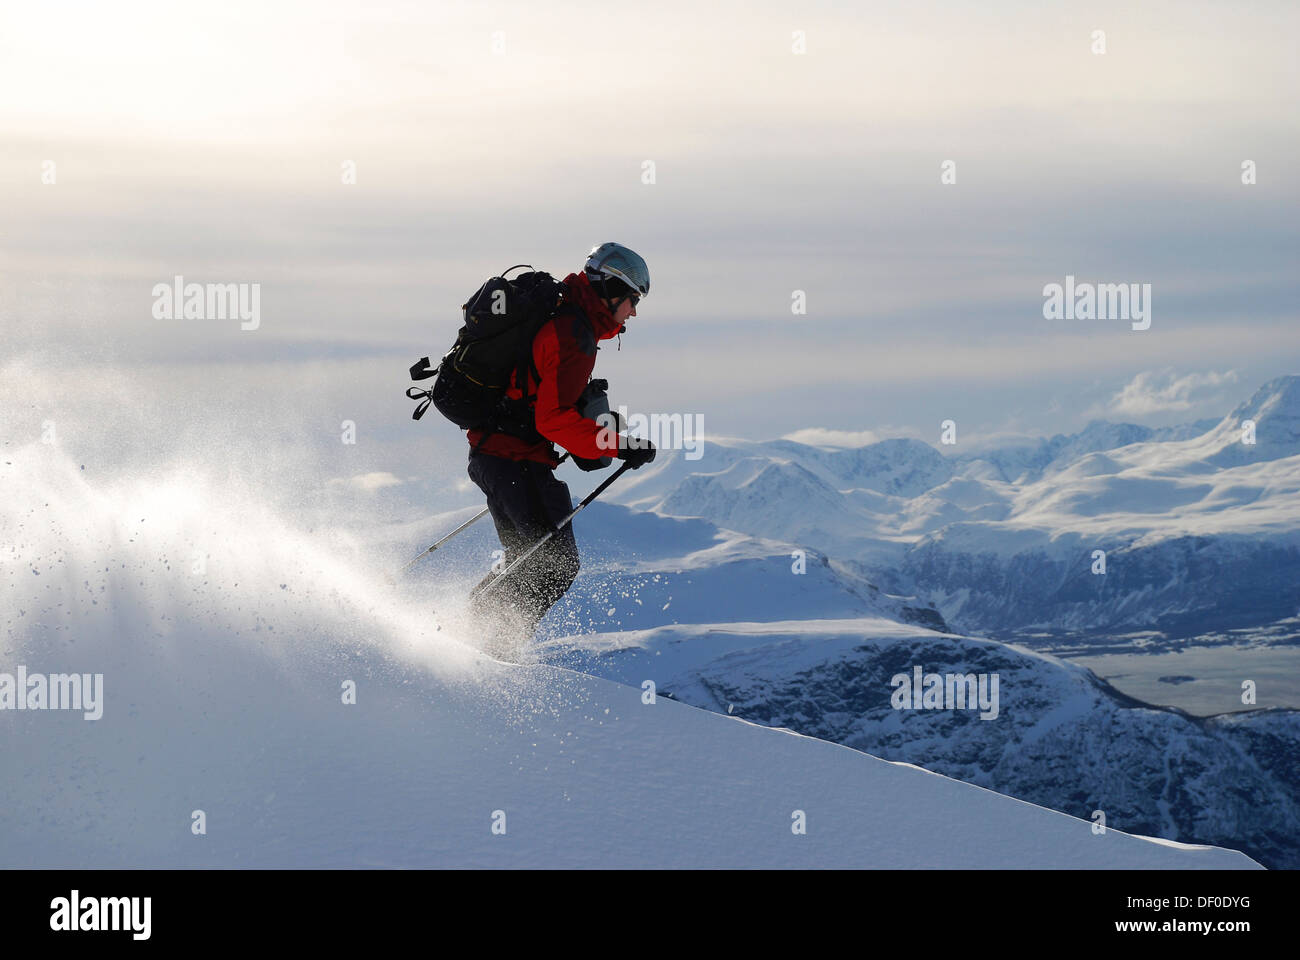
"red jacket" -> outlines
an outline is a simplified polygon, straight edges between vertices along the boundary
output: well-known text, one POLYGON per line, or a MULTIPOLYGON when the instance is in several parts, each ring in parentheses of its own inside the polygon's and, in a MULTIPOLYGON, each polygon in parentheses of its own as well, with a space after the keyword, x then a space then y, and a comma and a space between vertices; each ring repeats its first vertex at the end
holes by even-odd
MULTIPOLYGON (((567 292, 562 302, 573 302, 585 311, 587 320, 575 313, 561 313, 541 326, 533 342, 533 362, 541 378, 539 383, 528 373, 529 394, 537 397, 533 405, 536 428, 547 440, 533 444, 508 434, 492 433, 479 445, 485 431, 473 429, 467 434, 471 447, 490 455, 512 460, 530 460, 558 466, 559 457, 551 441, 580 457, 590 459, 611 455, 611 451, 597 446, 597 438, 602 428, 595 420, 583 417, 575 407, 594 369, 598 341, 612 338, 623 331, 591 285, 584 271, 565 277, 567 292)), ((522 396, 513 377, 505 395, 515 400, 522 396)))

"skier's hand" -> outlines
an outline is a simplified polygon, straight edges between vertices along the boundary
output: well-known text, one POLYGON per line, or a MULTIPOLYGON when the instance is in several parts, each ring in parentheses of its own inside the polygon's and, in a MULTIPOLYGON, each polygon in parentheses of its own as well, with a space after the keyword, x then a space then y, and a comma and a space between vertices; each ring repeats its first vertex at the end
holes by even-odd
POLYGON ((617 457, 626 462, 634 469, 638 469, 641 465, 654 461, 656 453, 656 447, 648 440, 624 435, 620 435, 617 457))

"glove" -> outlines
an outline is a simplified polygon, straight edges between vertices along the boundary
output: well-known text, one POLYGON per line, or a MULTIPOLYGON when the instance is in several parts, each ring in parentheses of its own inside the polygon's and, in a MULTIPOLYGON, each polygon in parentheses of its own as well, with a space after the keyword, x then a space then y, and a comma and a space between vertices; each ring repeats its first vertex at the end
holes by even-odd
POLYGON ((575 456, 570 453, 570 457, 575 466, 585 472, 591 472, 607 468, 610 462, 610 458, 606 457, 595 459, 586 459, 575 456))
POLYGON ((637 438, 630 438, 625 435, 620 435, 617 458, 626 462, 634 469, 638 469, 641 465, 652 462, 655 458, 656 452, 655 446, 648 440, 637 438))

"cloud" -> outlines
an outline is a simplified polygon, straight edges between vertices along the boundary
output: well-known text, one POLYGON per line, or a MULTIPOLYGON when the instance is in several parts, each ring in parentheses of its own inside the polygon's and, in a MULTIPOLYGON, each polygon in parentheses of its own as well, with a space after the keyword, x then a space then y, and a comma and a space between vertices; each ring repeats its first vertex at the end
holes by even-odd
POLYGON ((346 486, 369 493, 373 493, 383 488, 400 485, 405 482, 391 473, 382 471, 357 475, 347 478, 334 478, 329 481, 330 485, 341 486, 346 486))
POLYGON ((1216 397, 1204 395, 1206 388, 1215 388, 1237 381, 1237 371, 1193 373, 1178 378, 1172 368, 1159 371, 1143 371, 1136 376, 1111 399, 1109 406, 1111 412, 1128 416, 1141 416, 1173 411, 1182 411, 1205 403, 1216 397), (1193 397, 1197 392, 1203 395, 1193 397))
POLYGON ((814 427, 802 429, 783 435, 782 439, 813 446, 824 446, 849 448, 860 447, 876 443, 886 438, 873 431, 848 431, 814 427))

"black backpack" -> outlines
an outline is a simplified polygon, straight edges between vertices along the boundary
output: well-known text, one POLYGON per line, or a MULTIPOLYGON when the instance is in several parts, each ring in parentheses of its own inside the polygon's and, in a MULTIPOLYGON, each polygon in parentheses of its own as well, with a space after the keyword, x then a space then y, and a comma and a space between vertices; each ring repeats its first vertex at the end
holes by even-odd
POLYGON ((505 433, 534 443, 545 439, 535 429, 530 395, 514 401, 504 396, 513 374, 516 385, 526 392, 528 374, 541 379, 532 360, 532 342, 541 325, 558 313, 565 286, 546 272, 532 271, 530 265, 518 264, 487 280, 462 306, 464 321, 453 346, 434 369, 426 356, 409 368, 412 381, 438 377, 429 390, 408 387, 406 396, 419 402, 411 417, 419 421, 430 404, 460 428, 505 433), (520 266, 531 269, 508 280, 506 274, 520 266))

